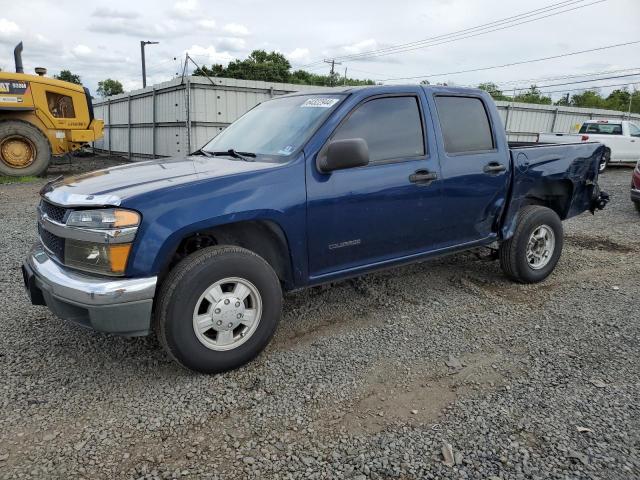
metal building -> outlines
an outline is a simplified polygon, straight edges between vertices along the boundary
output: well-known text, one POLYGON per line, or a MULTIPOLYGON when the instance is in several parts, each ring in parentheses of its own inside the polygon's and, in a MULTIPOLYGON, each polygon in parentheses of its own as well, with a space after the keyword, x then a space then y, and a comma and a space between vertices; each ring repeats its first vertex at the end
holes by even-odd
MULTIPOLYGON (((209 79, 200 75, 176 79, 153 86, 108 98, 94 103, 95 116, 105 121, 105 136, 93 146, 99 150, 136 159, 178 155, 183 155, 199 148, 245 112, 257 104, 274 96, 299 91, 314 91, 327 90, 323 87, 218 78, 209 79)), ((570 132, 584 120, 602 118, 629 118, 626 113, 614 111, 505 102, 496 102, 510 141, 533 141, 538 132, 570 132)), ((631 118, 640 121, 640 115, 632 113, 631 118)))

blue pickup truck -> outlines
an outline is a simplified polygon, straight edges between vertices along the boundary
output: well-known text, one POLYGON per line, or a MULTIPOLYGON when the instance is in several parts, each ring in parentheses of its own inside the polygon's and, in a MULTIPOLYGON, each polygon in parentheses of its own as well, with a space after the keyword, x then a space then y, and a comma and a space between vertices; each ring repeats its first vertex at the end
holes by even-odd
POLYGON ((43 187, 38 212, 39 239, 22 266, 25 285, 33 305, 45 305, 60 317, 100 331, 130 336, 147 335, 154 330, 169 355, 184 367, 209 374, 235 368, 254 358, 269 343, 281 316, 282 292, 313 286, 360 275, 383 268, 478 247, 491 247, 507 276, 523 283, 540 282, 554 270, 563 248, 563 219, 604 207, 608 198, 596 184, 603 145, 594 143, 537 146, 508 144, 496 107, 486 92, 473 89, 413 86, 378 86, 286 95, 259 104, 190 156, 125 165, 54 181, 43 187))

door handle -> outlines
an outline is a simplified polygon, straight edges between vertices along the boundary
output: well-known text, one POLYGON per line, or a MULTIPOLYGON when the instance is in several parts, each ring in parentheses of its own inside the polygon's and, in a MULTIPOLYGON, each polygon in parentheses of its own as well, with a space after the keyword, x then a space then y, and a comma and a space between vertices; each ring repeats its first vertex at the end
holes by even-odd
POLYGON ((497 173, 502 172, 506 170, 506 166, 502 164, 500 164, 496 162, 492 162, 484 166, 483 171, 486 173, 497 173))
POLYGON ((429 172, 428 170, 418 170, 410 175, 409 178, 410 182, 420 184, 430 184, 433 180, 437 179, 437 174, 433 172, 429 172))

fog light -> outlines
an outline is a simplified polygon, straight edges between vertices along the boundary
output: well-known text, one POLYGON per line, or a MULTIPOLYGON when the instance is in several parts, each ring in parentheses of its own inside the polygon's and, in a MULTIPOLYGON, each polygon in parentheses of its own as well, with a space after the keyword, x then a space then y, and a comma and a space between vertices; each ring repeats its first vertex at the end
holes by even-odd
POLYGON ((131 243, 119 244, 98 244, 70 239, 66 239, 65 244, 65 264, 72 267, 87 271, 109 275, 123 275, 125 270, 131 247, 131 243))

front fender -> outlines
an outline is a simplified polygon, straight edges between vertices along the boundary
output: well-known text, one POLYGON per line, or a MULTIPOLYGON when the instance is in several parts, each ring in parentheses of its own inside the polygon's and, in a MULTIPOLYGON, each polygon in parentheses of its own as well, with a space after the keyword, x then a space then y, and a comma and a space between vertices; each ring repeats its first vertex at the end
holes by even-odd
POLYGON ((126 200, 121 206, 141 211, 142 219, 129 260, 126 275, 133 277, 139 276, 158 275, 169 262, 182 239, 197 232, 233 223, 258 220, 274 222, 287 237, 294 265, 305 265, 303 270, 296 269, 295 277, 306 275, 306 241, 304 233, 306 229, 306 196, 304 178, 303 161, 286 168, 269 170, 240 176, 217 178, 210 181, 181 185, 177 187, 151 192, 126 200))

